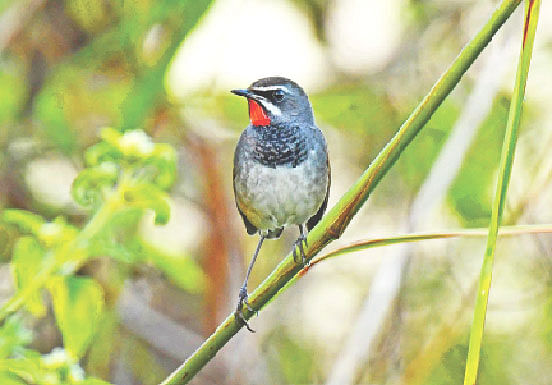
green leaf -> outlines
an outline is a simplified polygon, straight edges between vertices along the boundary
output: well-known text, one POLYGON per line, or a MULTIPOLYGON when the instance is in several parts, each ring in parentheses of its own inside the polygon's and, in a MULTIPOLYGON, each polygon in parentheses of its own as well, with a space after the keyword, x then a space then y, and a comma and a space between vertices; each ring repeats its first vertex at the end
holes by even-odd
POLYGON ((24 210, 16 209, 5 209, 1 214, 1 218, 4 222, 15 225, 21 228, 21 230, 34 234, 38 234, 42 225, 46 222, 41 216, 29 212, 24 210))
POLYGON ((108 256, 111 258, 127 263, 133 263, 135 258, 134 254, 128 247, 124 241, 102 234, 102 237, 97 237, 90 242, 89 247, 89 255, 92 257, 101 257, 108 256))
MULTIPOLYGON (((14 379, 18 377, 24 380, 24 384, 35 384, 41 376, 40 373, 40 355, 38 352, 31 350, 26 350, 21 357, 10 359, 0 359, 0 373, 4 374, 9 374, 8 378, 14 379)), ((5 384, 2 380, 1 384, 5 384)))
POLYGON ((42 225, 36 235, 38 240, 47 248, 61 245, 66 243, 75 238, 78 234, 79 229, 67 223, 65 217, 61 216, 57 216, 53 221, 42 225))
MULTIPOLYGON (((38 242, 32 237, 22 237, 16 243, 11 264, 15 282, 18 290, 21 290, 34 280, 35 277, 41 269, 44 255, 44 251, 38 242)), ((42 300, 40 291, 37 290, 29 296, 25 302, 25 308, 36 317, 43 317, 45 314, 45 308, 42 300)))
POLYGON ((70 276, 52 280, 49 287, 52 295, 56 320, 64 341, 64 345, 67 352, 77 359, 82 357, 95 333, 104 304, 103 292, 100 286, 95 280, 88 278, 70 276))
POLYGON ((67 110, 73 108, 73 104, 68 101, 69 93, 69 85, 73 82, 77 81, 78 76, 76 71, 64 71, 62 76, 58 76, 57 80, 51 81, 52 85, 43 88, 41 92, 35 98, 33 111, 34 119, 42 123, 43 130, 52 144, 56 145, 62 152, 69 154, 76 148, 77 138, 75 132, 71 127, 67 117, 67 110))
POLYGON ((102 197, 101 193, 104 188, 109 188, 113 187, 117 180, 118 174, 118 168, 114 163, 108 162, 103 162, 98 166, 82 170, 72 183, 72 190, 73 199, 79 204, 86 207, 97 205, 101 201, 102 197))
POLYGON ((132 207, 126 206, 111 215, 110 220, 90 242, 88 248, 88 252, 90 256, 100 257, 107 255, 111 257, 127 263, 131 263, 135 261, 135 254, 128 244, 134 240, 141 219, 143 215, 144 210, 138 207, 132 207))
POLYGON ((109 143, 105 141, 102 141, 93 146, 89 147, 86 151, 85 156, 85 162, 87 166, 91 167, 100 165, 103 162, 111 162, 115 163, 119 162, 122 157, 122 155, 118 148, 109 143))
POLYGON ((27 385, 25 384, 27 383, 20 379, 15 375, 8 372, 0 371, 0 384, 5 385, 27 385))
POLYGON ((160 270, 165 273, 170 280, 176 285, 184 290, 194 293, 199 293, 203 291, 206 283, 206 277, 204 272, 197 262, 187 256, 173 255, 166 254, 162 252, 143 241, 136 241, 133 249, 138 257, 154 265, 160 270))
POLYGON ((128 189, 124 195, 126 203, 133 206, 153 210, 155 214, 155 224, 162 225, 168 222, 170 215, 170 206, 167 194, 152 184, 146 183, 128 189))
POLYGON ((172 186, 176 178, 176 165, 177 161, 175 148, 170 145, 163 143, 156 143, 151 159, 145 164, 151 164, 157 168, 157 174, 154 178, 154 182, 157 187, 163 190, 166 190, 172 186))

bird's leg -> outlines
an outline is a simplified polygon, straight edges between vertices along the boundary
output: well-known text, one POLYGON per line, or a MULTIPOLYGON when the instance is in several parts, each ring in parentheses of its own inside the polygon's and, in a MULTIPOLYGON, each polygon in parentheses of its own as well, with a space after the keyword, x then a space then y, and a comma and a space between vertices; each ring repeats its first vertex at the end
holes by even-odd
POLYGON ((298 238, 295 242, 294 244, 294 248, 293 252, 294 260, 297 263, 301 262, 304 266, 306 263, 306 258, 304 250, 304 246, 308 247, 307 236, 308 233, 305 230, 306 226, 302 224, 298 225, 300 234, 298 238), (297 247, 299 250, 300 255, 302 260, 298 260, 297 255, 297 247))
POLYGON ((245 318, 243 314, 243 304, 251 311, 253 310, 248 303, 248 294, 247 290, 248 280, 253 267, 263 242, 266 236, 260 233, 260 238, 255 252, 248 268, 244 282, 239 292, 239 302, 235 314, 236 318, 242 321, 246 327, 250 332, 256 332, 252 329, 251 329, 245 318))

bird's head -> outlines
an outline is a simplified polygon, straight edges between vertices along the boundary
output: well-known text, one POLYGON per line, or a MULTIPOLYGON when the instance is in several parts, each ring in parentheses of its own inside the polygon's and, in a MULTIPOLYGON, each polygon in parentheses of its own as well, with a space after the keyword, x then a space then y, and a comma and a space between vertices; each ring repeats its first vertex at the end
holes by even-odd
POLYGON ((270 77, 257 80, 246 89, 231 90, 231 92, 237 95, 247 97, 249 105, 249 115, 251 123, 256 126, 264 126, 272 124, 281 124, 298 122, 301 123, 313 123, 313 112, 308 97, 302 88, 294 82, 286 78, 280 77, 270 77))

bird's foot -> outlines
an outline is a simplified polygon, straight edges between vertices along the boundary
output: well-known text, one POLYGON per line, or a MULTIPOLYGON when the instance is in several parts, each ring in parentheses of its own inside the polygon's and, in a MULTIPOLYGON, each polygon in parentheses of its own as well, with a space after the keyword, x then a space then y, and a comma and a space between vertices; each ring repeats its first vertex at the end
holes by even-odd
POLYGON ((295 263, 302 263, 304 266, 306 263, 306 256, 304 251, 304 247, 308 247, 308 244, 306 235, 302 234, 301 233, 299 237, 298 238, 294 243, 293 255, 295 263), (301 258, 300 260, 298 259, 297 254, 297 247, 299 250, 299 254, 301 258))
POLYGON ((251 334, 256 332, 252 329, 247 322, 243 313, 243 306, 245 305, 249 311, 255 311, 251 307, 248 302, 248 298, 247 287, 243 286, 240 290, 239 295, 239 302, 235 312, 235 316, 237 320, 243 324, 251 334))

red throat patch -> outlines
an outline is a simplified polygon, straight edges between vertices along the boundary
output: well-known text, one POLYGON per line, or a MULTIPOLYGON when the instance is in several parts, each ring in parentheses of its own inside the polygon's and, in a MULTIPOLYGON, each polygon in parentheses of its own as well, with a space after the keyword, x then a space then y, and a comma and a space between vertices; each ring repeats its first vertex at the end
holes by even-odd
POLYGON ((251 99, 248 99, 249 105, 249 114, 250 120, 253 125, 260 126, 265 126, 271 123, 270 119, 262 107, 255 101, 251 99))

